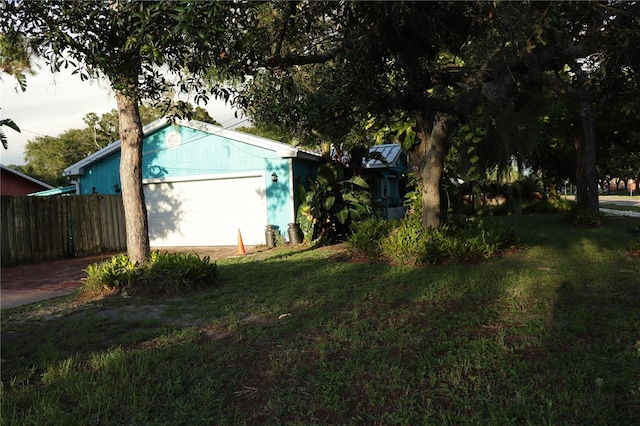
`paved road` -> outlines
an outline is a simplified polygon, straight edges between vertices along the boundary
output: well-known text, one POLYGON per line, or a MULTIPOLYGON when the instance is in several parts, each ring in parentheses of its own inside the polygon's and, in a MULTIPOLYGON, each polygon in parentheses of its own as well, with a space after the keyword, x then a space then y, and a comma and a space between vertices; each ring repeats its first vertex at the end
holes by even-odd
POLYGON ((636 196, 632 197, 615 195, 603 195, 599 197, 599 203, 604 203, 620 205, 625 206, 633 206, 640 207, 640 197, 636 196))
MULTIPOLYGON (((630 196, 612 195, 599 195, 599 203, 610 204, 614 204, 624 206, 635 206, 640 208, 640 196, 628 197, 630 196)), ((563 197, 569 200, 575 200, 575 195, 567 195, 563 197)))

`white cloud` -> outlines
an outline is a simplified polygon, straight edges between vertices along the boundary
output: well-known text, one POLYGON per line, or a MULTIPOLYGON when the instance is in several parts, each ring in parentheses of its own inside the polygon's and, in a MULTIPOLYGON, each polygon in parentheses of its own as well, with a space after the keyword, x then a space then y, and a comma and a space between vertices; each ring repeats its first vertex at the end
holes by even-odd
MULTIPOLYGON (((14 164, 24 164, 23 153, 26 142, 40 135, 56 136, 72 128, 80 129, 86 126, 82 119, 88 113, 93 112, 100 115, 116 108, 115 97, 109 87, 108 82, 83 82, 78 75, 72 75, 70 68, 54 74, 44 67, 34 76, 27 76, 27 89, 24 93, 18 89, 17 81, 12 77, 2 73, 0 84, 0 118, 11 118, 21 130, 21 134, 3 125, 3 129, 8 140, 9 147, 6 151, 0 147, 0 162, 5 165, 14 164)), ((212 100, 206 107, 210 115, 225 127, 234 127, 238 125, 250 125, 243 117, 235 119, 233 110, 221 101, 212 100)))

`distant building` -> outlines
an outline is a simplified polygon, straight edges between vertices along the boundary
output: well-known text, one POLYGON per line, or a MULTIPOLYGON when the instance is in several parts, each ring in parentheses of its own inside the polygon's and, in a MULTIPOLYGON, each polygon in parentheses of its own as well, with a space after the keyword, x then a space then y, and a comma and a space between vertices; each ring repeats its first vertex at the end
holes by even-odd
POLYGON ((0 164, 0 195, 25 195, 40 191, 53 189, 52 186, 24 174, 0 164))

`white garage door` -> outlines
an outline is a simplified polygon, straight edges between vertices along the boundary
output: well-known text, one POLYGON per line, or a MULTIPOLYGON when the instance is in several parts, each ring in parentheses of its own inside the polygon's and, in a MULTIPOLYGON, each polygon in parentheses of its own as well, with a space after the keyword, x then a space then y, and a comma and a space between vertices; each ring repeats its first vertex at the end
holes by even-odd
POLYGON ((265 227, 267 223, 267 213, 264 177, 255 175, 166 182, 151 182, 144 185, 149 224, 150 243, 152 247, 203 246, 237 245, 239 228, 245 245, 265 244, 265 227))

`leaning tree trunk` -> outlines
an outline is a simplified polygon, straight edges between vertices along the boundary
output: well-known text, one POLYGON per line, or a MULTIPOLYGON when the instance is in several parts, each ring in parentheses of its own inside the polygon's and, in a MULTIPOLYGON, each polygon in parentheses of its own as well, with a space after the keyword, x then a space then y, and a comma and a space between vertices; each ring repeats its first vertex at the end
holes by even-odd
POLYGON ((424 228, 438 228, 442 225, 440 192, 444 165, 445 147, 449 132, 446 115, 437 113, 431 130, 426 122, 427 118, 421 113, 416 113, 416 133, 420 143, 411 153, 411 157, 417 166, 422 183, 422 223, 424 228))
POLYGON ((587 194, 586 206, 590 211, 598 213, 599 209, 599 201, 598 197, 599 189, 599 185, 597 171, 597 143, 594 118, 592 109, 590 103, 582 101, 581 106, 581 115, 584 138, 585 171, 585 175, 587 194))
POLYGON ((147 213, 142 183, 142 166, 143 134, 139 111, 137 98, 123 93, 116 93, 117 104, 118 108, 121 144, 120 174, 127 240, 127 253, 131 261, 140 264, 145 264, 150 253, 147 213))

